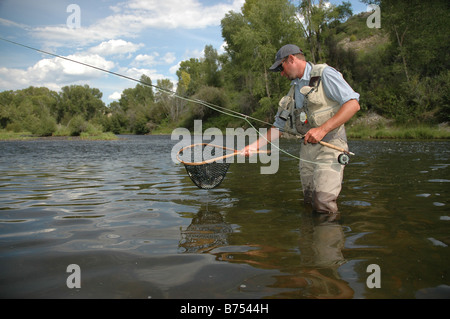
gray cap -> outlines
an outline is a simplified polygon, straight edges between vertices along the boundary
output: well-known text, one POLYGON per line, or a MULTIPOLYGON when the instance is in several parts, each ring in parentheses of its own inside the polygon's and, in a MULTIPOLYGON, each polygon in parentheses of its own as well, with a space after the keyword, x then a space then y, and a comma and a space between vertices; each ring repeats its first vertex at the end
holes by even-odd
POLYGON ((275 63, 268 69, 271 71, 275 72, 279 71, 278 68, 280 65, 283 59, 288 56, 291 55, 299 54, 299 53, 303 54, 303 51, 297 46, 292 44, 289 44, 285 45, 281 48, 279 50, 276 54, 275 59, 275 63))

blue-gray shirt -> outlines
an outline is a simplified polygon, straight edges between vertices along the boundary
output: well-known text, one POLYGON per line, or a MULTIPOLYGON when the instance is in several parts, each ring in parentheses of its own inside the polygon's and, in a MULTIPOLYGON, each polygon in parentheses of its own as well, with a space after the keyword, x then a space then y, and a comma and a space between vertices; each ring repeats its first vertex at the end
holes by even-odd
MULTIPOLYGON (((359 94, 354 91, 338 71, 333 68, 328 66, 323 71, 321 80, 323 84, 324 90, 327 97, 338 102, 341 106, 348 101, 352 99, 359 101, 359 94)), ((295 96, 296 108, 302 108, 303 106, 304 95, 300 93, 300 89, 304 86, 308 85, 311 77, 312 65, 308 62, 306 65, 304 73, 301 79, 297 78, 292 81, 290 85, 296 85, 295 92, 295 96)), ((286 122, 280 118, 277 113, 274 124, 275 127, 283 131, 286 122)))

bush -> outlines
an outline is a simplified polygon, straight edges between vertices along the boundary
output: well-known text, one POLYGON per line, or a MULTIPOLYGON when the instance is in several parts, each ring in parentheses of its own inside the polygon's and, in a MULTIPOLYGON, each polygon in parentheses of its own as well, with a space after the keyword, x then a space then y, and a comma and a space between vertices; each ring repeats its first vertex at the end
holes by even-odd
POLYGON ((148 127, 147 125, 147 121, 145 117, 140 117, 138 118, 137 118, 134 124, 134 133, 140 135, 144 135, 149 133, 150 131, 149 125, 148 127))
POLYGON ((88 122, 80 115, 75 115, 69 122, 67 126, 68 126, 69 132, 71 136, 80 136, 81 132, 86 132, 88 128, 88 122))
POLYGON ((54 117, 50 116, 46 116, 36 121, 38 122, 34 125, 33 124, 30 130, 32 134, 40 136, 50 136, 56 131, 57 127, 56 120, 54 117))

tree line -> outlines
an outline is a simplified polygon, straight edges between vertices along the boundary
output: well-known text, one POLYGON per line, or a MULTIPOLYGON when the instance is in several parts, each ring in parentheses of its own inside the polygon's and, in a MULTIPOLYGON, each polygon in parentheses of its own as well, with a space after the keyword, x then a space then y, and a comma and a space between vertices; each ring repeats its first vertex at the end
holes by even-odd
POLYGON ((26 89, 0 92, 0 128, 17 131, 28 131, 36 135, 78 135, 84 132, 108 131, 116 133, 143 134, 168 131, 176 127, 192 128, 194 119, 202 119, 205 127, 236 127, 246 125, 244 121, 221 114, 191 100, 197 99, 270 122, 276 113, 279 99, 288 91, 289 81, 268 70, 278 49, 284 44, 293 43, 302 48, 309 62, 329 64, 341 72, 349 83, 360 95, 361 113, 371 111, 392 119, 398 123, 415 125, 419 123, 434 124, 450 120, 450 87, 448 26, 449 2, 445 0, 423 1, 397 1, 393 0, 365 1, 379 5, 381 16, 381 29, 371 29, 365 24, 370 13, 354 15, 349 1, 336 6, 328 6, 323 1, 303 0, 299 1, 277 0, 246 0, 240 12, 228 12, 221 22, 222 36, 226 43, 225 52, 220 55, 212 45, 205 45, 203 58, 182 61, 177 72, 178 82, 175 95, 166 93, 175 89, 173 84, 169 79, 158 80, 155 85, 147 75, 142 75, 139 84, 123 91, 120 99, 105 106, 100 89, 78 85, 64 86, 59 93, 43 88, 30 87, 26 89))

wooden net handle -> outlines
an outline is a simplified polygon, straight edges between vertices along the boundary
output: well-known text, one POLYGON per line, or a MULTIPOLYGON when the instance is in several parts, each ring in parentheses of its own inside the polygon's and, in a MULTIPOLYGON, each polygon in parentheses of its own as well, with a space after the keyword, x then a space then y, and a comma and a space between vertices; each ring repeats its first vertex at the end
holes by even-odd
MULTIPOLYGON (((182 164, 187 165, 203 165, 218 161, 224 159, 238 155, 240 152, 234 149, 222 146, 206 143, 196 143, 198 144, 193 144, 185 147, 181 149, 180 150, 177 154, 177 158, 182 164), (200 146, 201 145, 207 145, 232 151, 232 153, 221 156, 220 156, 200 162, 186 162, 180 159, 179 154, 183 152, 186 149, 191 148, 196 146, 200 146)), ((270 153, 270 151, 255 151, 257 152, 253 152, 253 154, 263 153, 268 154, 266 153, 270 153)))

